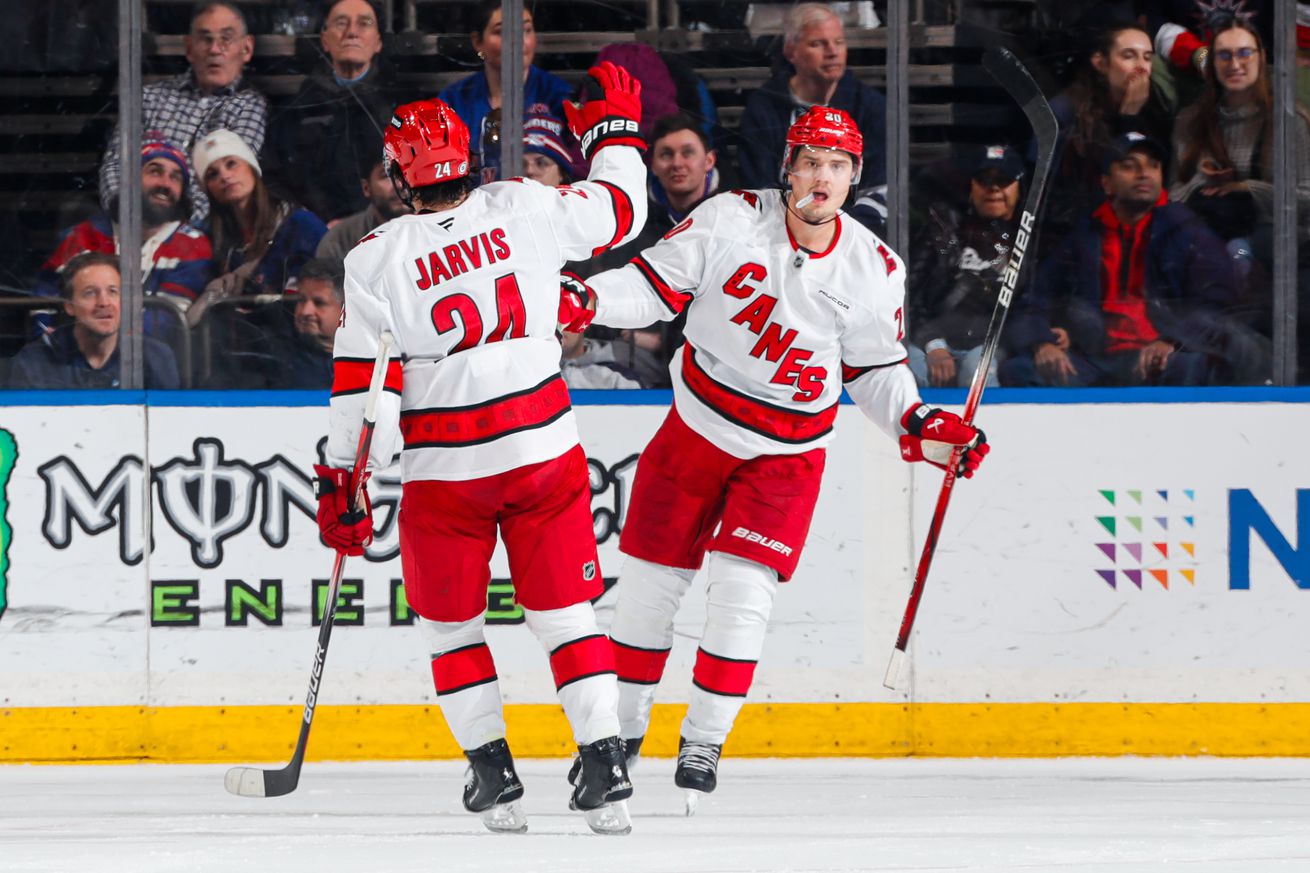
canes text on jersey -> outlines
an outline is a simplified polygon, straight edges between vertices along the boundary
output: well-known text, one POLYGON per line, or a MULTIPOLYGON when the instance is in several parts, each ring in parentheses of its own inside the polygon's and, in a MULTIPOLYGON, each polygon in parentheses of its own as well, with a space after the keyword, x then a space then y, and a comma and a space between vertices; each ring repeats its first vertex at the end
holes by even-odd
POLYGON ((783 327, 779 322, 769 320, 778 301, 776 297, 766 293, 754 294, 767 276, 767 270, 763 265, 751 262, 740 266, 723 286, 724 293, 732 297, 751 300, 744 308, 730 318, 730 322, 744 327, 759 337, 749 352, 751 356, 780 364, 769 382, 779 385, 791 385, 798 388, 791 400, 802 402, 814 401, 821 396, 828 373, 825 367, 804 366, 815 352, 792 345, 798 335, 798 330, 783 327))
POLYGON ((450 280, 464 273, 508 258, 511 253, 506 237, 506 232, 501 228, 496 228, 488 232, 484 232, 472 237, 430 252, 426 258, 415 258, 418 275, 415 283, 418 290, 425 291, 441 282, 450 280))

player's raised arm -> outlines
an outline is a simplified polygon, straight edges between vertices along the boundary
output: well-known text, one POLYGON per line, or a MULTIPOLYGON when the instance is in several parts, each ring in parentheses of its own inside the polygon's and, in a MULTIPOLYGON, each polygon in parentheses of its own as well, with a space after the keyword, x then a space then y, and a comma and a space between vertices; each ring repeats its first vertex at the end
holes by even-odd
POLYGON ((347 255, 343 311, 334 344, 334 374, 330 405, 329 432, 326 459, 329 466, 344 467, 350 464, 355 454, 373 363, 378 353, 380 333, 385 329, 395 334, 397 345, 392 348, 383 391, 377 411, 376 428, 369 456, 368 469, 375 470, 387 466, 400 448, 399 418, 402 382, 403 339, 386 304, 369 286, 369 271, 374 268, 375 252, 368 247, 371 241, 367 239, 347 255))
POLYGON ((646 168, 640 155, 646 147, 638 128, 641 115, 640 82, 611 62, 604 62, 589 70, 592 98, 580 105, 565 102, 565 112, 571 130, 579 141, 590 164, 588 179, 556 188, 560 195, 552 216, 552 226, 563 254, 570 260, 587 259, 630 240, 640 232, 646 222, 647 200, 645 192, 646 168))

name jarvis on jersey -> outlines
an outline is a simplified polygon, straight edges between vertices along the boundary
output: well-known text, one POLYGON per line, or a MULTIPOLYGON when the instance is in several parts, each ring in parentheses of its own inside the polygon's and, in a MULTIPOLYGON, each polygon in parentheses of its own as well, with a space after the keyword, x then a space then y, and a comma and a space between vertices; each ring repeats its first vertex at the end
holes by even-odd
POLYGON ((425 291, 443 281, 448 281, 468 271, 492 264, 510 257, 511 253, 504 228, 497 228, 430 252, 425 258, 415 258, 418 275, 414 282, 419 291, 425 291))

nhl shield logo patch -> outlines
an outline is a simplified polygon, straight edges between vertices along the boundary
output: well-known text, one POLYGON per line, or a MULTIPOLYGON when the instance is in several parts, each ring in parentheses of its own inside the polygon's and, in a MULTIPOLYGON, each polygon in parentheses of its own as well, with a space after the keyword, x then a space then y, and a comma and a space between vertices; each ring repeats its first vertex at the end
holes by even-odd
POLYGON ((590 582, 595 578, 596 572, 596 562, 593 560, 585 563, 582 568, 582 574, 584 581, 590 582))

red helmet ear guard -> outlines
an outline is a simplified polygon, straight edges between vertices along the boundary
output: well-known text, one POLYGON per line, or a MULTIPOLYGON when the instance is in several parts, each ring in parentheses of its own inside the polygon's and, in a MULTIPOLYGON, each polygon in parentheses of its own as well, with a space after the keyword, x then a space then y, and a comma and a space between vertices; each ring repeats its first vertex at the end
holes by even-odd
POLYGON ((786 135, 786 143, 781 168, 781 181, 786 185, 788 172, 798 148, 805 146, 820 149, 840 150, 849 153, 854 162, 852 185, 858 183, 862 170, 863 136, 852 117, 841 109, 816 105, 805 111, 793 122, 786 135))
POLYGON ((384 169, 390 176, 394 166, 410 187, 417 188, 465 177, 470 171, 469 145, 470 137, 467 126, 449 106, 437 99, 426 99, 406 104, 397 108, 384 133, 384 169))

